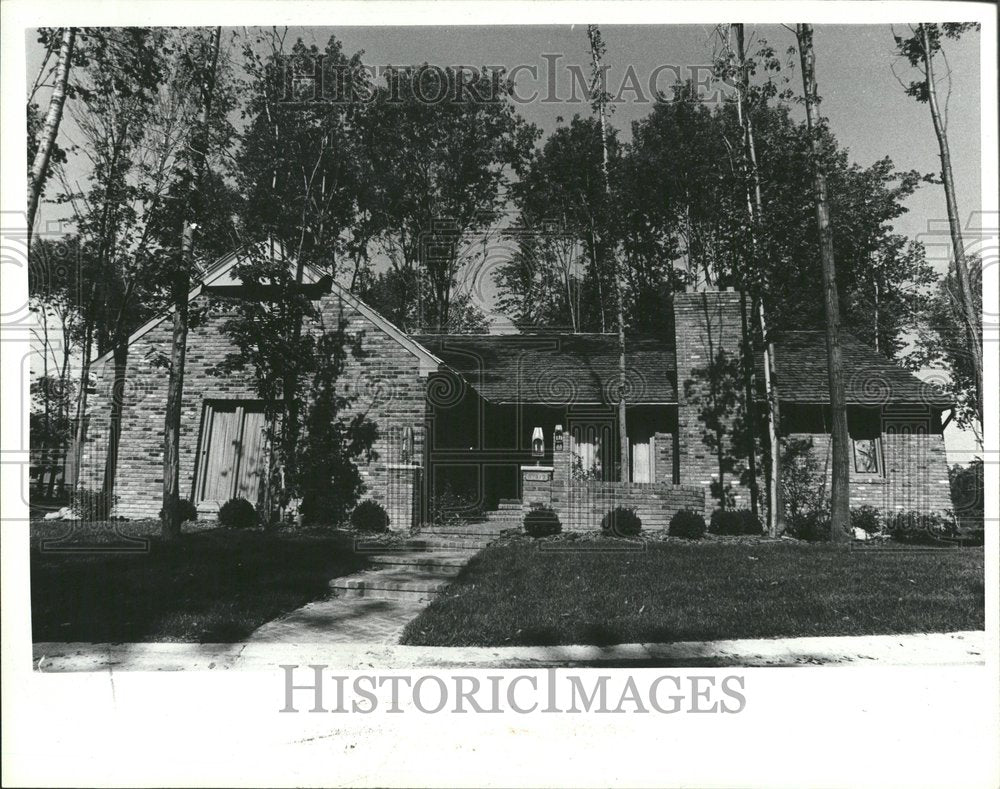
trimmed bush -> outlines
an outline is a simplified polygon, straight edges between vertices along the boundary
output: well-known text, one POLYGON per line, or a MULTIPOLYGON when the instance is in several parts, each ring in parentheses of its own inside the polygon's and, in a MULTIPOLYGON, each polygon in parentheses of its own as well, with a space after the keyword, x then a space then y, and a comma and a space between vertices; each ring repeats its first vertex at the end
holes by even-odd
POLYGON ((729 535, 759 535, 763 533, 763 528, 758 518, 753 515, 752 511, 747 509, 733 510, 726 510, 716 509, 712 514, 708 531, 714 534, 729 535))
MULTIPOLYGON (((180 522, 195 521, 198 519, 198 515, 196 505, 188 499, 180 499, 178 503, 178 507, 180 518, 180 522)), ((161 521, 163 520, 164 512, 162 507, 158 515, 161 521)))
POLYGON ((542 505, 533 505, 531 509, 524 517, 523 525, 525 533, 529 536, 536 538, 551 536, 558 534, 562 531, 562 526, 557 514, 549 507, 542 505))
POLYGON ((221 525, 236 528, 252 528, 258 524, 258 516, 255 508, 251 502, 244 498, 233 498, 224 503, 219 511, 218 520, 221 525))
POLYGON ((108 520, 112 510, 118 499, 118 496, 109 496, 106 492, 81 489, 74 491, 71 495, 70 506, 75 515, 81 520, 87 522, 96 522, 108 520))
POLYGON ((616 507, 608 512, 602 520, 601 527, 603 533, 610 536, 629 537, 637 536, 640 532, 642 527, 642 523, 634 508, 616 507))
POLYGON ((764 528, 760 519, 754 515, 752 511, 747 509, 739 510, 741 521, 741 534, 746 535, 762 535, 764 532, 764 528))
POLYGON ((952 544, 957 536, 958 531, 950 515, 939 513, 925 513, 914 511, 894 512, 886 518, 886 532, 895 540, 902 543, 931 545, 952 544))
POLYGON ((699 539, 704 536, 706 528, 704 517, 699 513, 689 510, 680 510, 672 516, 669 524, 668 531, 669 536, 682 537, 688 539, 699 539))
POLYGON ((376 501, 369 499, 361 502, 355 507, 350 516, 350 521, 352 528, 360 532, 384 532, 389 530, 389 517, 385 509, 376 501))
POLYGON ((882 517, 880 511, 876 508, 869 505, 863 505, 856 508, 852 508, 850 514, 850 522, 852 530, 857 529, 861 529, 869 535, 877 534, 882 529, 882 517))
POLYGON ((831 523, 829 514, 821 510, 808 510, 786 516, 786 530, 789 535, 805 541, 830 541, 831 523))

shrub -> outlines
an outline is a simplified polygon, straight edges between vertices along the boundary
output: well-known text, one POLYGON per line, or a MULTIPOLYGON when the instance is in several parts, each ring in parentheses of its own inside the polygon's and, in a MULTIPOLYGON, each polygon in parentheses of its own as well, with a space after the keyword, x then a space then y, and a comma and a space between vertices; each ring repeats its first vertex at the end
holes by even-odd
POLYGON ((233 498, 224 503, 219 511, 218 520, 221 525, 236 528, 250 528, 256 526, 258 522, 258 516, 254 505, 245 498, 233 498))
MULTIPOLYGON (((196 506, 190 499, 179 499, 178 504, 180 522, 193 521, 198 520, 198 515, 196 506)), ((159 512, 158 517, 162 520, 164 516, 164 512, 162 508, 159 512)))
POLYGON ((555 535, 562 531, 562 526, 557 514, 549 507, 542 505, 533 505, 531 509, 524 517, 524 530, 527 535, 537 538, 555 535))
POLYGON ((619 506, 609 511, 602 520, 601 529, 607 535, 629 537, 638 535, 641 530, 641 520, 634 509, 619 506))
POLYGON ((467 522, 467 518, 479 514, 480 510, 476 502, 476 497, 466 492, 458 492, 450 481, 446 481, 441 489, 433 499, 431 507, 431 521, 435 526, 458 527, 464 526, 467 522))
POLYGON ((831 520, 828 513, 821 510, 798 511, 795 515, 789 514, 786 521, 786 530, 789 535, 805 541, 828 541, 830 537, 831 520))
POLYGON ((949 469, 949 477, 953 510, 961 530, 976 533, 981 539, 984 528, 984 466, 982 458, 974 458, 966 468, 956 464, 949 469))
POLYGON ((351 513, 350 520, 351 526, 356 530, 362 532, 384 532, 388 530, 389 518, 385 509, 376 501, 370 499, 360 502, 351 513))
POLYGON ((667 533, 671 536, 681 537, 689 539, 700 539, 704 534, 706 528, 704 518, 701 514, 690 510, 680 510, 671 517, 667 533))
POLYGON ((940 544, 953 541, 957 534, 957 529, 950 515, 939 513, 925 513, 914 511, 901 511, 893 513, 886 518, 886 532, 896 541, 908 544, 940 544))
POLYGON ((807 530, 823 519, 821 513, 828 513, 830 506, 827 495, 827 483, 824 465, 814 447, 812 438, 802 439, 791 438, 783 440, 781 480, 785 513, 789 532, 793 531, 791 524, 798 522, 807 530))
POLYGON ((70 504, 72 510, 77 517, 86 522, 95 522, 108 520, 111 512, 118 500, 117 496, 108 495, 106 492, 80 489, 73 492, 70 504))
POLYGON ((731 535, 759 535, 763 533, 763 529, 759 519, 754 516, 751 510, 746 509, 734 510, 726 510, 716 509, 712 514, 708 531, 714 534, 731 535))
POLYGON ((740 534, 747 535, 762 535, 764 531, 763 525, 759 518, 755 516, 751 510, 747 509, 742 509, 737 511, 740 518, 740 534))
POLYGON ((869 505, 863 505, 859 507, 851 509, 850 516, 850 522, 852 530, 856 529, 860 529, 871 535, 878 533, 881 529, 882 525, 882 517, 880 511, 876 508, 869 505))

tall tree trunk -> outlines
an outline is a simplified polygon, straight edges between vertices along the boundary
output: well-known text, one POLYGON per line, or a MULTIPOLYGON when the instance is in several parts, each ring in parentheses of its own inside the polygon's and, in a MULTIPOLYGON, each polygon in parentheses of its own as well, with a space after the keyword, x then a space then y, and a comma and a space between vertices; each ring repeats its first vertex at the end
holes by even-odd
POLYGON ((76 411, 76 422, 73 441, 72 456, 72 467, 69 473, 70 492, 79 487, 82 467, 82 458, 86 436, 88 397, 88 386, 93 346, 95 318, 94 317, 97 300, 98 281, 94 280, 84 316, 84 334, 81 351, 81 369, 76 411))
POLYGON ((920 24, 920 30, 923 46, 923 54, 929 106, 940 153, 942 179, 945 191, 949 225, 955 263, 955 272, 959 287, 962 317, 966 330, 968 351, 973 363, 976 385, 976 405, 978 418, 981 426, 984 418, 983 395, 983 359, 980 317, 972 290, 964 246, 954 184, 948 138, 938 105, 933 67, 933 57, 926 25, 920 24))
MULTIPOLYGON (((608 243, 608 239, 604 239, 604 245, 608 250, 615 291, 619 357, 618 404, 618 421, 620 464, 620 482, 628 482, 630 478, 630 458, 626 414, 626 354, 623 309, 623 290, 621 273, 618 259, 614 249, 608 243)), ((607 206, 605 210, 610 210, 611 198, 609 175, 609 158, 607 142, 606 98, 602 80, 597 105, 600 126, 602 158, 602 175, 607 206)), ((596 88, 601 70, 601 46, 599 32, 596 25, 588 28, 595 82, 596 88)))
POLYGON ((115 483, 118 453, 119 447, 127 377, 128 343, 126 338, 115 341, 113 348, 114 376, 111 393, 112 397, 108 444, 102 491, 109 496, 113 495, 115 483))
MULTIPOLYGON (((754 294, 758 324, 763 345, 765 393, 768 405, 768 427, 770 450, 770 466, 768 499, 769 509, 769 534, 773 537, 779 536, 784 530, 784 507, 782 483, 780 416, 780 399, 776 371, 776 360, 774 343, 768 332, 768 325, 762 292, 754 294)), ((744 132, 744 149, 751 179, 753 200, 747 204, 751 214, 751 238, 755 266, 759 263, 758 247, 760 230, 763 226, 763 204, 752 119, 746 102, 749 94, 749 72, 746 64, 744 44, 744 24, 736 24, 737 52, 740 71, 740 88, 739 92, 740 114, 744 132)))
POLYGON ((817 92, 811 25, 799 23, 796 32, 800 51, 807 122, 813 171, 813 186, 816 216, 819 235, 826 320, 826 333, 832 430, 831 538, 836 541, 849 540, 849 439, 842 355, 840 340, 840 319, 834 253, 824 169, 820 157, 818 129, 817 92))
POLYGON ((173 317, 170 373, 169 377, 164 435, 163 478, 162 535, 165 540, 175 540, 180 537, 181 525, 179 506, 180 475, 179 470, 179 450, 183 392, 183 385, 189 313, 188 297, 189 273, 193 255, 193 230, 191 224, 185 220, 182 231, 180 269, 176 272, 173 288, 174 313, 173 317))
POLYGON ((28 189, 27 236, 27 249, 31 249, 31 235, 39 201, 48 173, 49 162, 59 128, 65 102, 67 85, 77 28, 67 27, 62 30, 62 41, 56 67, 55 80, 37 151, 31 166, 28 189))
MULTIPOLYGON (((164 458, 162 536, 168 540, 176 540, 181 534, 180 503, 179 439, 181 424, 187 336, 189 325, 189 305, 188 300, 191 275, 194 269, 193 242, 193 223, 185 219, 182 229, 180 263, 173 287, 174 308, 170 375, 164 429, 164 458)), ((216 81, 216 72, 220 48, 221 26, 213 30, 207 62, 202 73, 200 114, 194 133, 194 184, 196 192, 195 207, 204 206, 205 178, 209 138, 209 119, 216 81)))

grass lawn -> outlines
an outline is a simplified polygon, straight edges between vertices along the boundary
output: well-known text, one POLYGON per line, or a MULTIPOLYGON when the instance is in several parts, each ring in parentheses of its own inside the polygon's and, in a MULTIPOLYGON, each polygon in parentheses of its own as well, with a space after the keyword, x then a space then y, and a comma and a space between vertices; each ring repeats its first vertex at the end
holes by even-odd
MULTIPOLYGON (((261 624, 328 593, 328 580, 363 568, 366 560, 352 551, 350 537, 340 534, 318 535, 213 529, 185 533, 177 544, 167 544, 152 536, 146 552, 112 553, 107 550, 127 544, 120 539, 110 539, 110 524, 104 527, 104 553, 93 549, 96 528, 86 535, 88 550, 66 552, 84 545, 83 535, 75 534, 70 541, 58 545, 59 550, 41 550, 42 536, 57 537, 66 530, 67 524, 33 523, 30 555, 33 641, 135 642, 146 641, 227 642, 242 640, 261 624)), ((123 522, 120 529, 128 535, 155 535, 160 524, 154 522, 123 522)))
MULTIPOLYGON (((730 543, 721 540, 701 543, 651 542, 637 551, 573 551, 570 543, 532 543, 526 540, 492 545, 471 560, 451 588, 407 626, 402 643, 418 645, 479 646, 597 644, 773 637, 934 632, 984 629, 984 549, 851 550, 844 546, 784 542, 730 543)), ((604 547, 623 547, 621 541, 604 547)))

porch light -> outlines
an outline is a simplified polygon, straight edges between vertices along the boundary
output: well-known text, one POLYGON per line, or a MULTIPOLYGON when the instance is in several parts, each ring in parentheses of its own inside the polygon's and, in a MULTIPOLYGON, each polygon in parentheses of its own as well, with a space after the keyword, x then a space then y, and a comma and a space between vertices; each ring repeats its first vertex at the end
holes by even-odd
POLYGON ((537 457, 542 457, 544 454, 544 442, 543 431, 541 427, 535 427, 533 431, 531 444, 532 448, 532 456, 537 457))

